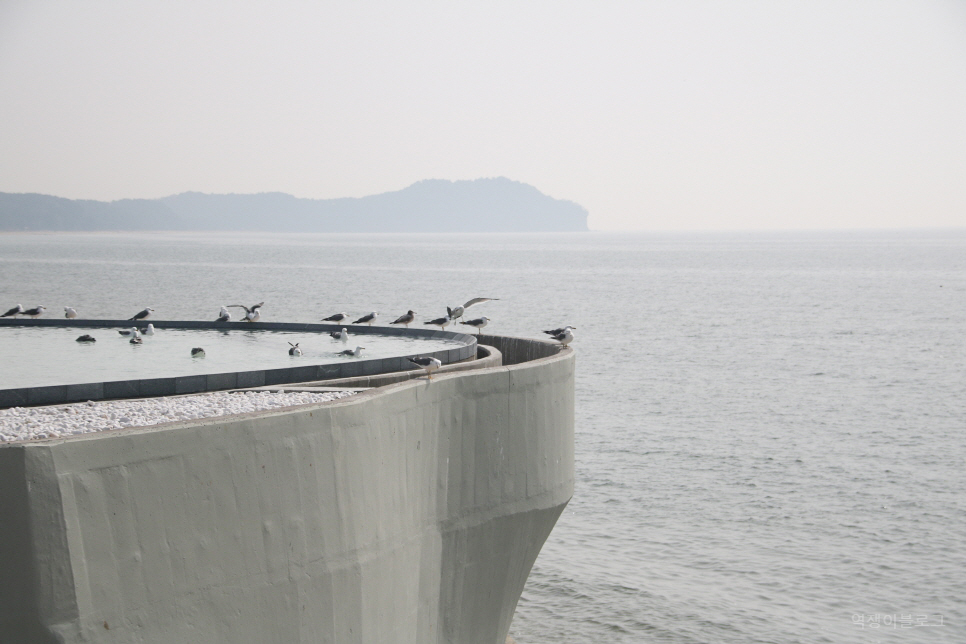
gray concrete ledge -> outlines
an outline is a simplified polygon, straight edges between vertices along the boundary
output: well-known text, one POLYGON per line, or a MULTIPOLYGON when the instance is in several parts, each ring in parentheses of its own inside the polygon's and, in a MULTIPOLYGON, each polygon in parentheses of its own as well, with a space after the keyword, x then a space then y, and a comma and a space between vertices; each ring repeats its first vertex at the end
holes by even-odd
MULTIPOLYGON (((302 384, 306 386, 322 386, 346 388, 361 388, 380 387, 417 378, 426 378, 426 373, 422 368, 408 371, 372 376, 326 380, 302 384)), ((445 365, 438 370, 435 377, 456 372, 503 366, 502 354, 493 347, 477 344, 477 358, 445 365)))
MULTIPOLYGON (((202 321, 168 321, 150 319, 157 329, 240 330, 292 331, 321 334, 339 330, 345 326, 355 335, 376 335, 439 338, 461 343, 458 348, 378 359, 363 359, 343 362, 261 370, 102 382, 7 389, 0 390, 0 408, 48 405, 95 400, 143 398, 348 378, 354 378, 406 371, 412 366, 407 357, 419 355, 435 357, 446 365, 476 358, 476 335, 435 330, 374 326, 260 322, 256 323, 236 322, 222 323, 202 321)), ((136 323, 126 320, 0 319, 0 326, 88 328, 128 328, 136 323)), ((137 325, 147 325, 146 320, 137 325)))

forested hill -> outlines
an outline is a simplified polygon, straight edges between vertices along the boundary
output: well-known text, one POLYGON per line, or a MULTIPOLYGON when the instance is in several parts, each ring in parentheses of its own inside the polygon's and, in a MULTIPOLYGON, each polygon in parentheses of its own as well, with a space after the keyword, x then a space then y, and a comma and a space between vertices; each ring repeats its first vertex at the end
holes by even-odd
POLYGON ((587 231, 587 210, 573 202, 551 198, 529 185, 503 178, 462 181, 425 180, 398 191, 364 197, 321 200, 297 198, 283 193, 237 194, 218 195, 190 192, 157 199, 127 199, 109 202, 67 199, 39 194, 0 193, 0 231, 87 231, 116 230, 324 232, 500 232, 587 231))

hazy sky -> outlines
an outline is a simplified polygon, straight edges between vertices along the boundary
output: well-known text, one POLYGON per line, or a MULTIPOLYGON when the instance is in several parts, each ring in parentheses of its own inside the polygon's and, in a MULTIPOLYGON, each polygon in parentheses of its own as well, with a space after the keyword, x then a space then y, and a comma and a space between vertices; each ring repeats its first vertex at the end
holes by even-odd
POLYGON ((0 192, 41 192, 72 198, 158 197, 189 190, 218 193, 280 191, 311 198, 359 196, 395 190, 425 178, 461 179, 506 176, 589 208, 592 229, 733 229, 966 226, 966 3, 960 0, 749 2, 263 2, 0 2, 0 192))

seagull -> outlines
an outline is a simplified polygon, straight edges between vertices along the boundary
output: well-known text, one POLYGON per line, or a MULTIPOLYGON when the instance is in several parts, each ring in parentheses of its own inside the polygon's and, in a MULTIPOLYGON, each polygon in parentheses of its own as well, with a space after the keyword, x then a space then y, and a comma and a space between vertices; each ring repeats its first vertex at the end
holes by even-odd
POLYGON ((214 321, 219 322, 229 322, 231 319, 231 314, 225 306, 220 307, 219 317, 214 321))
POLYGON ((369 314, 362 317, 353 322, 352 324, 368 324, 370 327, 378 316, 377 312, 374 311, 369 314))
POLYGON ((299 343, 291 344, 293 343, 289 342, 290 348, 288 352, 290 356, 302 356, 302 351, 299 347, 299 343))
POLYGON ((348 341, 349 334, 347 330, 344 326, 340 332, 330 332, 330 336, 335 339, 340 340, 344 343, 348 341))
POLYGON ((97 341, 93 336, 85 334, 77 338, 75 342, 86 343, 92 343, 97 341))
POLYGON ((562 333, 552 336, 552 339, 559 341, 562 345, 566 346, 574 340, 574 334, 570 328, 566 328, 562 333))
POLYGON ((143 335, 152 336, 155 334, 155 329, 153 325, 154 324, 149 323, 145 329, 142 331, 143 335))
POLYGON ((332 322, 339 323, 346 319, 347 319, 348 315, 343 312, 338 313, 322 319, 322 321, 332 322))
POLYGON ((447 311, 450 318, 460 318, 464 315, 465 310, 476 304, 482 303, 484 302, 497 300, 500 298, 488 298, 478 297, 470 300, 461 306, 458 306, 454 308, 447 307, 447 311))
POLYGON ((191 356, 194 357, 205 357, 205 353, 204 349, 199 347, 196 347, 191 349, 191 356))
POLYGON ((141 320, 146 319, 154 312, 154 308, 147 307, 133 316, 132 318, 129 318, 129 321, 137 321, 141 320))
POLYGON ((143 340, 140 335, 139 333, 137 336, 133 337, 129 340, 129 343, 132 344, 138 345, 143 344, 143 340))
POLYGON ((448 317, 442 317, 432 320, 423 322, 426 325, 434 325, 438 326, 443 330, 452 322, 452 318, 447 316, 448 317))
POLYGON ((23 314, 32 318, 36 318, 43 314, 46 309, 43 305, 30 309, 22 312, 23 314))
POLYGON ((577 328, 572 326, 568 325, 567 326, 551 330, 544 330, 543 333, 554 336, 564 333, 564 331, 568 329, 573 330, 577 328))
POLYGON ((259 309, 264 305, 264 301, 250 307, 241 304, 235 305, 229 305, 229 307, 242 308, 247 312, 243 321, 252 322, 257 322, 260 318, 260 313, 259 309))
POLYGON ((408 329, 408 325, 413 322, 415 317, 415 313, 413 310, 409 310, 406 314, 401 316, 394 321, 389 324, 404 324, 408 329))
POLYGON ((1 316, 0 317, 7 317, 12 316, 16 317, 24 313, 24 310, 22 304, 18 304, 17 306, 10 309, 1 316))
POLYGON ((358 357, 365 348, 366 347, 357 346, 355 350, 348 349, 340 352, 336 355, 347 356, 358 357))
POLYGON ((430 357, 417 357, 413 358, 411 356, 408 360, 425 370, 429 379, 432 380, 432 372, 440 368, 442 365, 441 361, 436 358, 430 357))
POLYGON ((65 314, 65 318, 69 319, 73 319, 77 317, 77 311, 72 307, 64 307, 65 314))
POLYGON ((118 331, 119 334, 124 337, 135 337, 140 335, 136 327, 132 327, 129 329, 123 329, 118 331))
POLYGON ((460 324, 471 326, 478 329, 478 334, 488 323, 490 319, 485 316, 478 318, 463 322, 461 320, 460 324))

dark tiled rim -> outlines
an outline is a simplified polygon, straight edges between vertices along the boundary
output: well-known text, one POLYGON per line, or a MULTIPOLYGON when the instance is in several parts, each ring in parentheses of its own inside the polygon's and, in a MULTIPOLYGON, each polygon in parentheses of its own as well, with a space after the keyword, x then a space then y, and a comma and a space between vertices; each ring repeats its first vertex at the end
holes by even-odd
MULTIPOLYGON (((158 329, 173 328, 178 329, 296 331, 314 333, 337 331, 345 326, 355 335, 380 335, 446 339, 462 343, 459 348, 379 359, 356 360, 332 364, 311 365, 251 371, 159 378, 10 389, 0 389, 0 408, 47 405, 96 400, 153 397, 295 383, 391 373, 411 370, 414 366, 405 358, 417 355, 436 357, 445 365, 476 357, 476 335, 436 330, 304 323, 173 321, 151 319, 137 322, 138 327, 151 323, 158 329)), ((87 328, 128 328, 136 324, 130 320, 0 319, 0 326, 87 328)))

